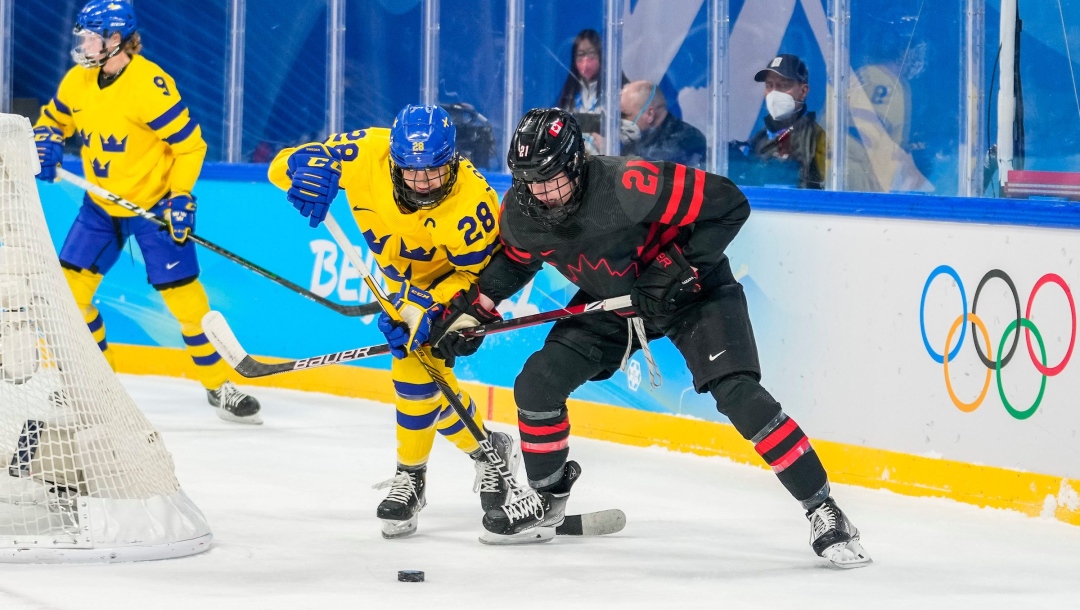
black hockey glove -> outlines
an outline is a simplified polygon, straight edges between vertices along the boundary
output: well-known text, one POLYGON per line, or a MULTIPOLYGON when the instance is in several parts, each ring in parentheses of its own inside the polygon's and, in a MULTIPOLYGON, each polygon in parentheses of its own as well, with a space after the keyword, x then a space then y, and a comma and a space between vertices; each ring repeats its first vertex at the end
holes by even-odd
POLYGON ((480 303, 478 286, 474 284, 466 291, 460 291, 452 298, 443 312, 432 324, 429 339, 433 355, 444 360, 472 355, 478 350, 483 340, 483 336, 467 338, 454 331, 463 330, 502 319, 497 311, 488 310, 480 303))
POLYGON ((637 279, 630 292, 633 306, 644 318, 653 318, 671 315, 685 305, 696 299, 702 290, 696 270, 690 265, 676 246, 672 245, 662 252, 637 279))

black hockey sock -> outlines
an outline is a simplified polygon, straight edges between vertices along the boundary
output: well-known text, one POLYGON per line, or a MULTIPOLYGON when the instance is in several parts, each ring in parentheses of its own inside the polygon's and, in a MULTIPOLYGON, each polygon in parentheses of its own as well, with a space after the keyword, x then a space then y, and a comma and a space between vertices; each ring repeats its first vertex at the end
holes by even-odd
POLYGON ((756 450, 770 467, 787 490, 808 510, 815 508, 830 494, 827 475, 809 440, 795 421, 782 412, 780 404, 758 383, 756 377, 746 374, 737 374, 709 383, 709 389, 716 399, 718 410, 729 418, 738 432, 753 443, 756 450))
POLYGON ((570 433, 570 424, 565 404, 553 413, 553 417, 538 418, 519 410, 519 428, 523 458, 530 485, 535 489, 544 490, 557 484, 562 477, 564 466, 569 453, 568 440, 570 433))
POLYGON ((604 371, 602 363, 582 355, 580 351, 556 341, 549 340, 541 350, 530 357, 515 381, 514 395, 517 405, 523 458, 530 485, 535 489, 546 490, 557 484, 563 475, 563 469, 569 453, 568 442, 570 431, 566 400, 575 389, 604 371))
POLYGON ((769 465, 786 489, 809 511, 822 503, 829 493, 827 476, 818 456, 806 436, 796 422, 781 411, 771 422, 750 439, 754 444, 755 449, 769 465))

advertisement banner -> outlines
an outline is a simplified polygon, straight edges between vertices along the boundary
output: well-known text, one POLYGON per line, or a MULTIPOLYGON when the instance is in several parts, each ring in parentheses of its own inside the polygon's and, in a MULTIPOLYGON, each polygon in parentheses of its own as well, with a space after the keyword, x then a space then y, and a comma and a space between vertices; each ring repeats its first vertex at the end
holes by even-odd
MULTIPOLYGON (((746 293, 761 359, 764 385, 814 438, 917 455, 1068 477, 1080 477, 1080 413, 1074 397, 1080 393, 1080 368, 1072 360, 1077 331, 1074 289, 1080 283, 1074 260, 1080 240, 1071 230, 757 211, 727 251, 746 293)), ((354 304, 371 300, 366 286, 324 228, 309 229, 277 188, 264 183, 200 181, 198 234, 335 301, 354 304)), ((200 252, 202 274, 213 308, 222 312, 251 354, 298 358, 385 342, 371 318, 345 318, 211 253, 200 252)), ((652 388, 640 352, 609 381, 585 384, 573 397, 588 401, 723 423, 711 396, 696 394, 682 356, 665 338, 652 344, 664 384, 652 388)), ((109 342, 182 348, 179 327, 147 280, 137 246, 130 248, 103 283, 96 298, 107 324, 109 342)), ((458 361, 459 378, 509 388, 527 358, 542 346, 548 326, 489 336, 477 356, 458 361)), ((507 316, 520 316, 565 305, 576 289, 549 267, 499 309, 507 316)), ((53 239, 59 249, 83 196, 67 184, 39 187, 53 239)), ((372 258, 355 224, 342 223, 370 265, 372 258)), ((356 374, 363 377, 365 368, 389 369, 389 356, 362 360, 356 374)), ((345 221, 348 208, 342 203, 334 212, 345 221)))

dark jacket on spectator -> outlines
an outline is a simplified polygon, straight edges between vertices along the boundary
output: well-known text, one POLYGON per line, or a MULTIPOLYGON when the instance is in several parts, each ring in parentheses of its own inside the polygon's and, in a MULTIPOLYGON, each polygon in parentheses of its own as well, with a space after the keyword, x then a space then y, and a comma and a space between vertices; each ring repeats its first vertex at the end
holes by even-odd
POLYGON ((639 156, 646 160, 669 161, 697 168, 703 168, 706 160, 707 152, 706 138, 700 130, 669 113, 659 126, 643 135, 639 140, 623 150, 622 154, 639 156))
POLYGON ((753 136, 749 144, 751 153, 762 162, 798 163, 799 188, 814 189, 824 189, 826 138, 825 130, 816 122, 815 112, 806 112, 805 108, 794 118, 779 123, 770 116, 765 117, 765 127, 753 136), (770 138, 769 132, 781 134, 770 138))

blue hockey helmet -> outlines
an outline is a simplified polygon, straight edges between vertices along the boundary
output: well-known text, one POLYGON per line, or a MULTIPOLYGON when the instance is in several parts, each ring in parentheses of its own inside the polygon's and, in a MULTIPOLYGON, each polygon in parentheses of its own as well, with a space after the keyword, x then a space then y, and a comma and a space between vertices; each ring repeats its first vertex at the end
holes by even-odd
POLYGON ((404 211, 409 212, 435 207, 449 195, 456 181, 459 162, 459 157, 456 150, 456 128, 446 111, 440 106, 409 105, 400 111, 395 119, 390 131, 390 170, 397 202, 404 211))
POLYGON ((87 68, 99 67, 120 51, 137 29, 137 22, 132 4, 126 0, 92 0, 83 7, 76 19, 76 24, 74 28, 75 40, 71 54, 75 62, 87 68), (114 34, 120 34, 121 42, 114 47, 109 49, 109 39, 114 34))

